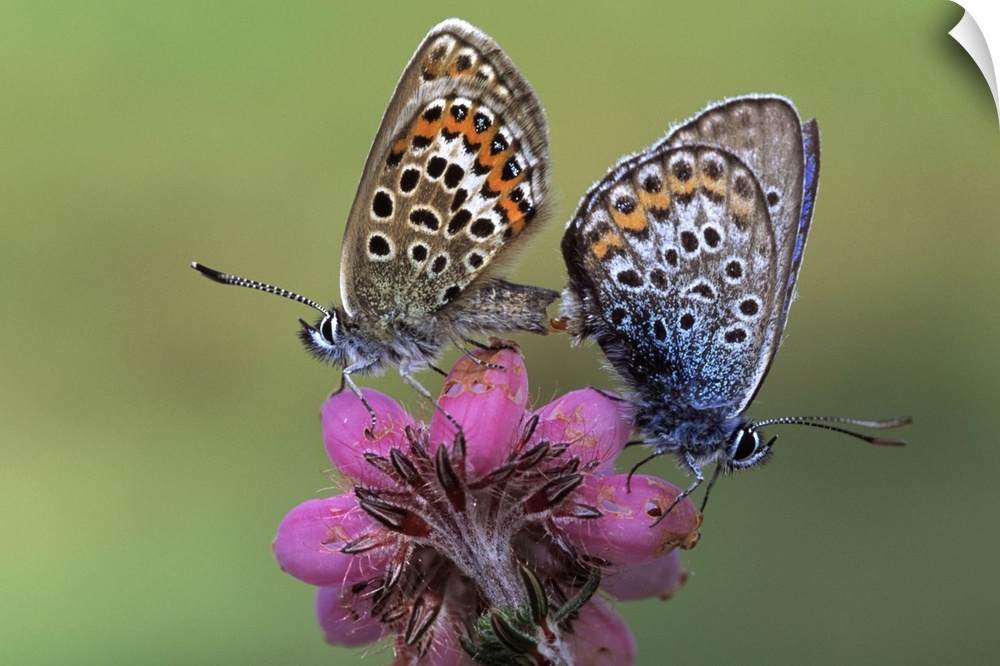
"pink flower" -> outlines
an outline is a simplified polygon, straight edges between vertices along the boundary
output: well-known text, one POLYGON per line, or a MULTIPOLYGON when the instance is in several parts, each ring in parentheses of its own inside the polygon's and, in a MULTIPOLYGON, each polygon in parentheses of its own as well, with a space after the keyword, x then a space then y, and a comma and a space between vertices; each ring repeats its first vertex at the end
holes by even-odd
POLYGON ((292 510, 281 523, 272 548, 283 570, 319 588, 316 614, 329 642, 352 647, 395 635, 395 664, 435 664, 509 663, 625 665, 635 662, 635 641, 621 618, 595 593, 599 587, 621 601, 653 595, 667 598, 684 580, 676 549, 694 546, 701 517, 687 498, 663 516, 681 490, 656 478, 638 474, 631 477, 615 473, 612 462, 624 446, 630 430, 623 402, 595 389, 576 390, 535 411, 525 411, 529 393, 525 365, 514 347, 495 347, 462 357, 447 376, 438 405, 461 425, 461 432, 437 409, 428 425, 414 421, 395 401, 371 389, 363 392, 378 416, 372 433, 369 413, 352 392, 335 393, 322 407, 322 421, 327 452, 351 489, 343 495, 308 501, 292 510))

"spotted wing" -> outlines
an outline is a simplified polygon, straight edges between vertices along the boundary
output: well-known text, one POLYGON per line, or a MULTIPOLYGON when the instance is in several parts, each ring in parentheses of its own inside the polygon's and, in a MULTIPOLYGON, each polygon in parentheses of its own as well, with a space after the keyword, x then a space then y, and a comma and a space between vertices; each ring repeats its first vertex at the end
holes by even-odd
POLYGON ((750 167, 734 154, 714 146, 696 145, 674 148, 660 145, 647 152, 624 160, 587 193, 575 218, 568 225, 562 245, 570 280, 564 295, 564 311, 569 314, 571 328, 582 337, 594 336, 617 371, 638 393, 672 404, 678 411, 715 409, 726 415, 740 414, 749 399, 748 388, 756 385, 761 356, 766 352, 768 323, 777 317, 783 303, 773 287, 779 269, 777 250, 764 194, 750 167))
POLYGON ((506 252, 526 238, 548 189, 548 135, 544 112, 529 84, 491 38, 465 22, 450 19, 431 30, 408 64, 388 106, 367 161, 346 229, 341 264, 341 295, 347 313, 363 312, 417 321, 443 309, 469 291, 471 285, 499 268, 506 252))
POLYGON ((819 132, 815 118, 803 125, 791 100, 778 96, 744 96, 710 107, 670 132, 660 145, 672 147, 706 143, 720 146, 733 153, 750 166, 764 191, 775 235, 778 252, 778 276, 774 287, 782 292, 783 305, 780 318, 775 321, 774 345, 770 351, 772 359, 785 324, 809 229, 819 182, 819 132))

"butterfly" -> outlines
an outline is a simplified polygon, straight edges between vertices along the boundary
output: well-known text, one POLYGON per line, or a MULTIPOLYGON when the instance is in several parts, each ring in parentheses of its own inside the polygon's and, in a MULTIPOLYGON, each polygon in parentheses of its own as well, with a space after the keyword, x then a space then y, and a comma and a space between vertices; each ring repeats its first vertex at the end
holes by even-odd
POLYGON ((314 326, 300 320, 302 341, 312 356, 340 367, 343 382, 364 402, 375 426, 375 413, 351 377, 356 374, 381 373, 387 365, 397 367, 401 377, 429 401, 432 395, 412 375, 433 364, 448 344, 491 332, 548 332, 545 308, 559 296, 557 291, 511 283, 499 278, 500 271, 542 221, 543 203, 549 188, 549 144, 546 117, 537 96, 511 60, 489 36, 462 20, 445 20, 429 32, 406 67, 387 107, 371 148, 346 226, 341 258, 340 285, 342 305, 326 308, 296 293, 193 263, 192 267, 216 282, 251 288, 289 298, 318 310, 323 315, 314 326))
POLYGON ((905 442, 855 433, 830 423, 876 428, 903 426, 910 420, 868 421, 830 417, 791 417, 752 422, 745 414, 771 367, 784 330, 810 226, 819 182, 820 146, 816 119, 803 123, 791 101, 779 96, 752 95, 731 99, 710 107, 675 128, 649 149, 622 159, 586 193, 574 218, 567 225, 561 247, 568 273, 560 318, 552 322, 580 340, 594 338, 626 386, 634 428, 653 450, 651 457, 671 453, 680 468, 696 479, 676 500, 686 498, 704 481, 703 466, 717 465, 705 493, 702 510, 719 473, 751 468, 769 459, 775 438, 765 442, 758 429, 775 423, 821 426, 878 444, 900 445, 905 442))

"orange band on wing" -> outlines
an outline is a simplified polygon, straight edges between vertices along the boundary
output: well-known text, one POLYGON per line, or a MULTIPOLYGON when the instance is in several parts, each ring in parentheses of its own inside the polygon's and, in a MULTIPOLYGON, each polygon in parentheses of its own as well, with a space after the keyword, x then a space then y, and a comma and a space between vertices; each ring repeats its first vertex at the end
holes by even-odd
POLYGON ((622 239, 616 232, 608 231, 603 234, 601 238, 591 244, 591 251, 596 255, 598 259, 603 259, 608 252, 613 248, 623 248, 623 243, 622 239))
POLYGON ((667 179, 667 182, 671 193, 676 196, 681 195, 679 196, 693 195, 699 184, 699 179, 695 178, 690 178, 686 181, 682 181, 671 174, 667 179))
POLYGON ((520 204, 508 196, 504 196, 497 202, 503 209, 507 220, 514 235, 518 235, 529 221, 525 219, 525 215, 520 208, 520 204))
POLYGON ((706 192, 715 197, 724 198, 727 194, 727 184, 725 180, 720 178, 716 178, 714 179, 703 173, 699 179, 699 184, 706 192))
POLYGON ((664 189, 651 193, 639 188, 638 192, 640 204, 647 209, 653 208, 660 209, 668 209, 671 201, 669 191, 664 189))
POLYGON ((612 217, 616 225, 621 229, 636 232, 640 232, 646 229, 648 225, 648 219, 643 208, 636 206, 630 212, 626 213, 613 208, 611 210, 612 217))

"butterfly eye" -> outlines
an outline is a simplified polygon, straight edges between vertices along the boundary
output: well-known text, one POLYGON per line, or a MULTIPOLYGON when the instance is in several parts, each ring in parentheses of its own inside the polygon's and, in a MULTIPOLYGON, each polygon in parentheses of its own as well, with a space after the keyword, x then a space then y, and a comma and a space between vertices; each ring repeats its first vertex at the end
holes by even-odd
POLYGON ((741 429, 736 433, 731 452, 732 461, 736 463, 744 462, 754 456, 757 452, 760 445, 760 438, 756 431, 745 429, 741 429))
POLYGON ((336 318, 333 314, 327 314, 322 320, 318 328, 321 335, 329 344, 335 344, 338 328, 336 318))

